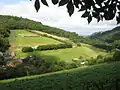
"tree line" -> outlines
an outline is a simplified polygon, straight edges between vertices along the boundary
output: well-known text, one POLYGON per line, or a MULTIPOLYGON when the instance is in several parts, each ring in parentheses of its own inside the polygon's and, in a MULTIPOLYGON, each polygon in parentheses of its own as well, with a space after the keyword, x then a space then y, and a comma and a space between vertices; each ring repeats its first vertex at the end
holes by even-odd
POLYGON ((68 48, 72 48, 72 45, 70 44, 64 43, 62 44, 52 44, 48 45, 50 44, 46 45, 40 45, 35 49, 31 47, 24 47, 22 48, 22 52, 28 52, 39 51, 52 50, 63 49, 68 48))

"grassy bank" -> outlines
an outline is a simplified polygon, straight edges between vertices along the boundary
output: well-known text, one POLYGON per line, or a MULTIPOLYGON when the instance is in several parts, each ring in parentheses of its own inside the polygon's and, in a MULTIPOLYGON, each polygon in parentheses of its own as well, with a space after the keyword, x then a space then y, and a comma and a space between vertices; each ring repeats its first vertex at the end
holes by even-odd
MULTIPOLYGON (((115 62, 117 63, 105 64, 97 65, 95 66, 85 67, 74 69, 63 71, 52 73, 40 75, 32 76, 28 76, 26 77, 13 79, 5 80, 0 81, 0 86, 1 90, 88 90, 87 88, 89 88, 89 90, 109 90, 112 88, 111 90, 117 90, 115 89, 115 85, 117 84, 113 83, 117 80, 115 79, 120 79, 120 69, 119 71, 120 66, 120 62, 115 62), (105 89, 98 89, 98 87, 101 88, 103 87, 105 89)), ((119 87, 119 84, 118 85, 119 87)))

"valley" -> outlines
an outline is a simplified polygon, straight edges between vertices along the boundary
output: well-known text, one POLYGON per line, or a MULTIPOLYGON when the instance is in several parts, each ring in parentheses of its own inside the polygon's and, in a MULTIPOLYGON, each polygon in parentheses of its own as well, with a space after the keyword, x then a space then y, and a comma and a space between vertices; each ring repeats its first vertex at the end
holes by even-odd
POLYGON ((80 36, 76 33, 63 30, 55 27, 51 27, 35 21, 20 17, 0 15, 0 89, 3 90, 119 90, 120 88, 120 69, 119 71, 120 65, 120 27, 117 27, 111 30, 104 32, 98 32, 86 37, 80 36))

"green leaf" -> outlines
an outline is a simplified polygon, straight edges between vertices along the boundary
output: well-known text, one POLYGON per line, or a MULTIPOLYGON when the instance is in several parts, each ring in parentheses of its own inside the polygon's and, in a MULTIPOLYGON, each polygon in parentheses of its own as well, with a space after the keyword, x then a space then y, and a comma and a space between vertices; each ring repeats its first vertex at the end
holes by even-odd
POLYGON ((96 12, 92 12, 93 17, 97 18, 99 15, 100 14, 96 12))
POLYGON ((46 0, 41 0, 41 1, 44 5, 49 6, 46 0))
POLYGON ((120 22, 120 17, 118 15, 116 18, 117 24, 119 24, 120 22))
POLYGON ((35 0, 35 5, 34 5, 37 12, 38 12, 40 8, 40 4, 39 0, 35 0))
POLYGON ((97 17, 97 22, 101 21, 100 20, 100 16, 97 17))
POLYGON ((88 24, 92 21, 92 17, 93 16, 89 15, 87 21, 88 19, 88 24))
POLYGON ((104 0, 95 0, 96 1, 96 5, 97 4, 100 6, 104 0))
POLYGON ((115 13, 111 10, 107 11, 106 12, 105 10, 104 15, 105 20, 111 20, 115 17, 115 13))
POLYGON ((55 5, 60 1, 58 0, 52 0, 52 3, 55 5))
POLYGON ((86 11, 85 12, 81 17, 83 17, 84 18, 89 16, 90 12, 86 11))
POLYGON ((78 11, 83 11, 87 9, 85 5, 82 5, 80 10, 78 11))
POLYGON ((118 10, 120 10, 120 5, 117 5, 118 10))
POLYGON ((74 0, 74 4, 76 8, 79 8, 80 1, 78 0, 74 0))
POLYGON ((59 6, 63 6, 68 3, 69 3, 70 0, 62 0, 59 2, 59 6))
POLYGON ((72 0, 70 0, 70 1, 67 5, 67 7, 69 15, 70 17, 74 12, 74 6, 72 2, 72 0))

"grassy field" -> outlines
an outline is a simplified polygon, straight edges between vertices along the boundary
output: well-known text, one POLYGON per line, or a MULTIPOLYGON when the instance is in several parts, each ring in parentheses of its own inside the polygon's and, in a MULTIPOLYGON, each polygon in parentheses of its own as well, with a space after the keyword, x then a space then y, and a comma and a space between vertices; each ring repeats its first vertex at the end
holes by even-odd
POLYGON ((25 30, 11 30, 11 34, 10 39, 11 45, 14 47, 19 48, 27 46, 35 46, 47 44, 55 44, 62 43, 58 41, 53 39, 41 36, 34 34, 25 30))
POLYGON ((47 60, 62 60, 68 62, 72 62, 72 59, 77 58, 79 58, 81 56, 86 59, 88 59, 92 57, 94 58, 95 57, 101 54, 104 55, 105 53, 105 52, 98 50, 100 49, 91 48, 92 46, 85 44, 80 44, 82 45, 81 47, 77 47, 65 49, 54 50, 40 51, 36 51, 28 53, 24 53, 20 51, 22 50, 19 48, 26 46, 35 46, 45 44, 55 44, 60 43, 60 42, 50 38, 44 37, 42 37, 33 33, 29 32, 25 30, 15 30, 17 31, 12 31, 10 41, 12 45, 11 49, 12 48, 14 48, 14 50, 17 56, 20 57, 25 57, 31 55, 40 55, 47 60), (22 37, 25 36, 27 37, 22 37), (31 36, 33 37, 30 37, 31 36))
POLYGON ((81 56, 86 59, 88 59, 92 57, 94 58, 99 55, 101 54, 102 55, 106 54, 105 53, 98 50, 94 50, 84 46, 82 46, 80 47, 71 48, 65 49, 53 50, 41 51, 37 51, 30 53, 32 52, 28 53, 24 53, 20 51, 16 51, 16 55, 19 57, 23 57, 31 55, 40 55, 44 56, 42 55, 46 56, 44 57, 46 60, 50 60, 52 58, 46 57, 48 56, 55 57, 56 60, 62 60, 68 62, 72 62, 72 59, 75 58, 79 58, 81 56))
POLYGON ((115 62, 117 63, 104 64, 87 67, 85 67, 74 69, 68 70, 52 73, 44 74, 42 75, 28 76, 20 78, 5 80, 1 80, 0 83, 0 89, 2 90, 119 90, 120 88, 119 89, 115 89, 115 85, 117 85, 113 82, 117 79, 120 79, 120 69, 119 71, 120 66, 120 62, 115 62), (100 88, 104 88, 105 89, 100 89, 100 88), (89 89, 88 88, 89 86, 89 89), (99 86, 99 89, 98 88, 99 86))
POLYGON ((63 40, 68 40, 68 38, 61 37, 55 36, 57 35, 52 35, 44 32, 33 30, 30 31, 43 35, 51 36, 52 37, 63 40))

